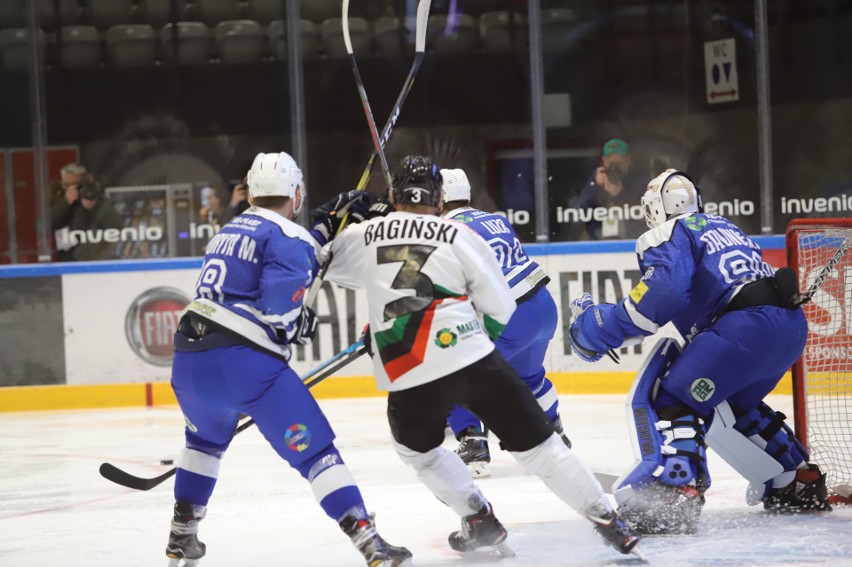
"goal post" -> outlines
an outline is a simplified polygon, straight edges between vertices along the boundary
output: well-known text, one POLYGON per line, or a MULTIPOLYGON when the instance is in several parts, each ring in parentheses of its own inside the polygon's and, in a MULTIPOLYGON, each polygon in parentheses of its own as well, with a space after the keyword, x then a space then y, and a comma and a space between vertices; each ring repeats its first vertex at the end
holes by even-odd
POLYGON ((852 246, 852 218, 834 219, 794 219, 786 229, 787 264, 798 273, 800 288, 804 294, 819 278, 821 273, 847 242, 847 247, 808 303, 803 306, 808 323, 808 337, 804 353, 793 367, 794 422, 796 434, 811 452, 811 458, 827 475, 827 482, 835 497, 847 501, 852 494, 852 246))

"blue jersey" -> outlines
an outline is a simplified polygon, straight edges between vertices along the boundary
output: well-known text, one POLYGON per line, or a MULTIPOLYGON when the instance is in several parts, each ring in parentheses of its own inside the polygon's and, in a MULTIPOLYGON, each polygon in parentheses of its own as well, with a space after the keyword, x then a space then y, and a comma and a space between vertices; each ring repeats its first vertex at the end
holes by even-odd
POLYGON ((268 209, 252 207, 226 224, 208 243, 203 265, 196 286, 195 299, 187 309, 267 349, 289 358, 288 340, 294 333, 306 290, 309 286, 318 267, 316 258, 321 242, 319 238, 293 222, 268 209))
POLYGON ((447 212, 443 217, 464 223, 486 241, 492 249, 509 287, 513 299, 518 303, 546 284, 550 280, 538 263, 528 257, 512 226, 504 216, 467 207, 464 207, 447 212))
POLYGON ((632 322, 645 332, 652 333, 660 326, 670 321, 684 337, 689 338, 708 327, 719 315, 725 306, 746 283, 773 276, 774 269, 763 261, 760 247, 735 225, 723 217, 701 213, 674 218, 645 233, 637 240, 636 250, 643 279, 631 292, 625 306, 632 322))

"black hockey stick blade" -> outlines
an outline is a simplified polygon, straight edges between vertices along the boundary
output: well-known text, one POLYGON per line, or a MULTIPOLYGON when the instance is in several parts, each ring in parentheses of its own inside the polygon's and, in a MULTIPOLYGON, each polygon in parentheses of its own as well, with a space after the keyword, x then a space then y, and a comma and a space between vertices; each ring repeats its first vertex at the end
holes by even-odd
POLYGON ((101 463, 99 471, 103 477, 110 481, 125 487, 143 491, 150 490, 175 475, 176 471, 176 467, 157 477, 151 478, 143 478, 132 475, 120 469, 109 463, 101 463))

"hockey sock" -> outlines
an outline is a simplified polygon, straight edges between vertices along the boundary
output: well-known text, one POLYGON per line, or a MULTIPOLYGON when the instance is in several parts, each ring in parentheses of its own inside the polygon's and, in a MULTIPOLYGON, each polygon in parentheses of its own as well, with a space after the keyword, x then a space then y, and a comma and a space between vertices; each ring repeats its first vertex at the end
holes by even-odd
POLYGON ((308 480, 317 501, 328 516, 338 522, 353 508, 365 508, 362 496, 351 473, 336 448, 331 444, 322 452, 305 462, 295 466, 302 476, 308 480))
POLYGON ((221 453, 217 451, 215 456, 194 448, 185 447, 181 452, 179 456, 174 490, 175 500, 190 502, 197 505, 206 506, 217 482, 221 461, 219 457, 221 453))

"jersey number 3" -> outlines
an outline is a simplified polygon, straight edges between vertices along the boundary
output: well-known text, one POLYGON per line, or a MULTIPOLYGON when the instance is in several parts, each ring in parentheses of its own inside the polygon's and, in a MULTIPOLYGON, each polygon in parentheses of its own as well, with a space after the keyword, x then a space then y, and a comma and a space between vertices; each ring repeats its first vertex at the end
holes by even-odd
POLYGON ((415 295, 399 298, 385 305, 384 312, 384 321, 394 319, 407 314, 425 309, 432 303, 434 286, 432 280, 420 271, 435 248, 434 246, 420 245, 390 245, 377 248, 377 264, 403 263, 391 285, 393 290, 414 290, 415 295))

